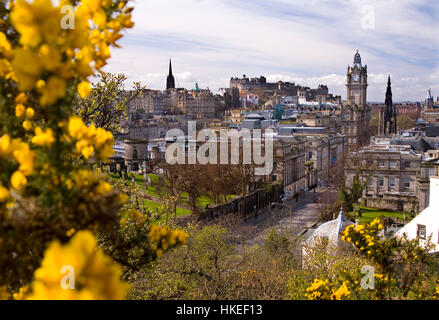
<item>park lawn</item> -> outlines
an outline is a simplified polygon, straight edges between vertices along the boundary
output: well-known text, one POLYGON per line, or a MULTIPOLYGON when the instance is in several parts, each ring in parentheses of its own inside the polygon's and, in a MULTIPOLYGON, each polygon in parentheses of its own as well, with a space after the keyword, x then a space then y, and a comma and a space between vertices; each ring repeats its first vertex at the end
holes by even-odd
MULTIPOLYGON (((358 217, 359 221, 363 224, 372 222, 375 218, 392 217, 397 218, 402 221, 403 219, 403 213, 401 212, 397 212, 387 211, 379 209, 364 207, 359 207, 362 211, 362 217, 358 217)), ((406 219, 408 220, 410 219, 410 215, 406 213, 406 219)))
MULTIPOLYGON (((206 208, 207 205, 212 206, 210 205, 214 205, 213 201, 210 197, 206 196, 200 196, 197 200, 196 206, 202 209, 206 208)), ((180 203, 185 204, 183 205, 188 205, 188 197, 187 193, 182 193, 181 200, 180 198, 180 203)), ((226 202, 237 196, 235 195, 227 195, 226 198, 226 202)))
MULTIPOLYGON (((143 199, 143 202, 146 207, 153 210, 157 209, 160 205, 161 204, 147 199, 143 199)), ((192 214, 192 211, 184 208, 178 207, 177 206, 176 212, 176 216, 178 217, 187 215, 192 214)))
MULTIPOLYGON (((151 185, 148 185, 147 188, 146 193, 151 196, 158 198, 162 198, 164 195, 162 188, 151 185)), ((207 196, 200 196, 197 200, 196 206, 204 210, 208 204, 210 207, 213 203, 211 198, 207 196)), ((137 185, 144 187, 144 176, 139 174, 134 174, 134 178, 137 185)), ((188 195, 184 192, 181 196, 179 203, 183 205, 188 205, 188 195)), ((155 184, 159 182, 159 176, 155 174, 146 174, 151 177, 151 184, 155 184)), ((114 173, 109 173, 110 177, 114 179, 120 179, 119 175, 114 173)), ((226 195, 226 202, 237 196, 235 195, 226 195)))

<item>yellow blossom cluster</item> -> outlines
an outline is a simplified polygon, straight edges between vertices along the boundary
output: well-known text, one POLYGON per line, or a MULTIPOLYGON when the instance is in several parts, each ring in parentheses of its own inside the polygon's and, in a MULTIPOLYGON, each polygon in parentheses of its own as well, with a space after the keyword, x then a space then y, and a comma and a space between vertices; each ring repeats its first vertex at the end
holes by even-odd
POLYGON ((338 289, 333 289, 333 293, 331 297, 332 299, 337 300, 343 300, 343 298, 345 298, 349 297, 351 293, 348 287, 346 280, 338 289))
POLYGON ((35 111, 33 108, 25 106, 27 102, 27 97, 25 93, 21 92, 15 98, 15 115, 20 118, 25 119, 22 124, 22 125, 27 131, 31 130, 33 126, 30 120, 34 117, 35 113, 35 111))
POLYGON ((35 280, 32 285, 21 289, 20 292, 14 295, 14 299, 43 300, 118 300, 123 299, 130 287, 120 279, 122 274, 121 268, 112 261, 101 249, 97 249, 97 240, 91 232, 87 231, 80 231, 71 239, 69 243, 63 246, 57 241, 51 243, 46 251, 40 268, 36 270, 34 274, 35 280))
POLYGON ((89 195, 91 199, 96 194, 100 195, 104 195, 109 192, 113 190, 112 186, 107 182, 101 178, 101 176, 98 172, 91 170, 85 169, 81 169, 75 171, 71 173, 71 177, 67 179, 64 179, 64 182, 68 188, 68 189, 72 189, 74 187, 79 190, 93 187, 93 189, 89 191, 90 193, 89 195))
POLYGON ((165 251, 180 244, 186 244, 189 236, 187 233, 181 230, 173 230, 168 226, 163 226, 153 225, 151 228, 148 236, 152 245, 152 249, 156 252, 157 257, 161 257, 165 251))
POLYGON ((41 129, 40 127, 36 127, 35 130, 35 135, 32 139, 31 141, 36 145, 41 146, 48 146, 52 144, 55 140, 52 129, 50 127, 46 130, 41 129))
POLYGON ((344 231, 341 239, 356 246, 360 251, 372 255, 375 251, 379 250, 380 240, 378 236, 378 232, 383 229, 383 225, 378 218, 367 224, 349 225, 344 231))
POLYGON ((126 212, 120 222, 122 226, 126 226, 129 222, 131 222, 135 223, 137 227, 141 227, 145 225, 147 222, 147 217, 143 214, 137 210, 131 209, 126 212))
MULTIPOLYGON (((7 133, 0 138, 0 158, 4 158, 9 159, 13 158, 19 165, 18 170, 12 173, 10 180, 10 186, 17 190, 21 189, 25 185, 27 184, 27 177, 33 173, 34 165, 34 160, 35 156, 33 151, 30 149, 29 145, 25 143, 18 139, 12 139, 7 133)), ((6 187, 0 184, 0 202, 7 200, 9 196, 9 192, 6 187)))
POLYGON ((77 1, 65 0, 59 1, 58 6, 54 6, 52 0, 35 0, 31 2, 24 0, 18 0, 12 3, 11 21, 14 28, 20 35, 20 46, 12 47, 5 34, 0 33, 0 75, 16 80, 22 92, 36 89, 40 95, 40 104, 44 106, 52 105, 65 96, 69 82, 79 79, 85 80, 78 85, 78 92, 84 98, 91 91, 86 79, 105 65, 110 57, 109 45, 117 46, 116 41, 121 38, 121 33, 124 29, 132 27, 131 14, 132 8, 126 7, 126 1, 119 2, 119 7, 115 10, 108 11, 114 5, 114 0, 89 0, 77 1), (64 12, 63 7, 68 5, 75 9, 74 13, 64 12))
POLYGON ((75 144, 76 152, 78 155, 82 155, 85 159, 90 159, 94 154, 97 160, 105 160, 113 155, 114 152, 113 147, 114 139, 112 133, 101 128, 96 128, 94 124, 87 127, 79 117, 74 116, 69 119, 68 126, 68 138, 72 140, 75 144))
POLYGON ((375 278, 380 281, 386 282, 389 281, 389 277, 379 273, 375 273, 375 278))
POLYGON ((341 300, 349 298, 351 292, 348 287, 348 281, 343 282, 339 288, 330 288, 329 280, 323 280, 315 279, 311 286, 307 288, 305 296, 310 300, 341 300))

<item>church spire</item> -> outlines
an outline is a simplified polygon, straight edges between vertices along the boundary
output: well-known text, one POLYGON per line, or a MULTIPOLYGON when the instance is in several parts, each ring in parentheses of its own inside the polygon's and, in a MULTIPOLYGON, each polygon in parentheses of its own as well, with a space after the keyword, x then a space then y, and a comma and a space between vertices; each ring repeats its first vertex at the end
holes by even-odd
POLYGON ((167 85, 166 89, 171 89, 175 88, 175 79, 172 73, 172 63, 170 58, 169 65, 169 73, 167 77, 167 85))

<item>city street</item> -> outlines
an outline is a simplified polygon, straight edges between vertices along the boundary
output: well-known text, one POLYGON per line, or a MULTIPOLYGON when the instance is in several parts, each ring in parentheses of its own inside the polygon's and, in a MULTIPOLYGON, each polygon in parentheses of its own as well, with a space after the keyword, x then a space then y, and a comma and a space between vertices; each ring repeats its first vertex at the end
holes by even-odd
POLYGON ((250 217, 240 226, 235 230, 239 233, 244 244, 249 245, 263 245, 268 231, 274 228, 280 232, 290 232, 294 235, 298 235, 306 229, 311 228, 321 220, 321 205, 314 201, 320 197, 329 190, 325 189, 321 189, 317 188, 315 194, 313 191, 307 192, 297 201, 293 199, 284 204, 277 204, 275 209, 267 208, 262 212, 258 212, 257 219, 250 217))

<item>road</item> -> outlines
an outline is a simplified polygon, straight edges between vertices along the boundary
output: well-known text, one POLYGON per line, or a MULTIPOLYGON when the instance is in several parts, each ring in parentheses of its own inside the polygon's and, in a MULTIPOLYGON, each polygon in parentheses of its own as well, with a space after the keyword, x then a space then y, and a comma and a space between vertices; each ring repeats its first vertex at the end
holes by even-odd
POLYGON ((274 228, 279 232, 287 232, 293 235, 297 235, 301 233, 306 229, 311 228, 321 220, 321 210, 320 205, 314 201, 328 191, 327 189, 316 189, 316 192, 306 192, 297 203, 295 199, 288 202, 284 205, 277 205, 277 209, 268 208, 258 214, 257 219, 254 216, 249 218, 234 230, 241 238, 240 242, 246 245, 263 245, 267 235, 267 231, 274 228))

